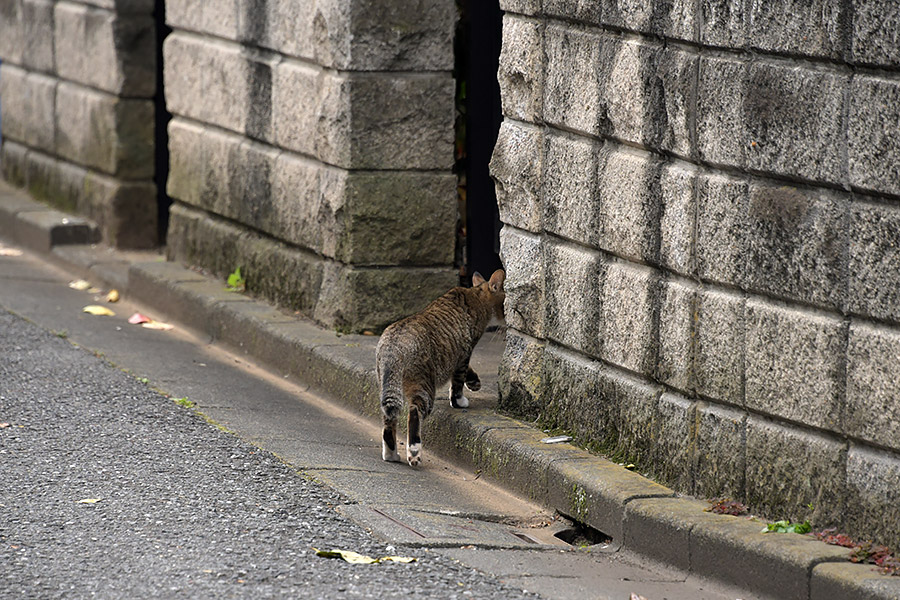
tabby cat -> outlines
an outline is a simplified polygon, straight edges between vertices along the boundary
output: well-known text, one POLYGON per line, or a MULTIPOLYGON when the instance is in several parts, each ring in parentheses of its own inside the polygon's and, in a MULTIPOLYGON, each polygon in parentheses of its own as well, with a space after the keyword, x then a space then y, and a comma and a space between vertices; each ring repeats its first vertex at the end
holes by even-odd
POLYGON ((381 336, 376 351, 376 371, 381 390, 380 394, 384 425, 382 457, 386 461, 400 461, 396 437, 398 419, 405 399, 408 405, 407 460, 410 466, 418 466, 421 460, 420 424, 432 411, 436 388, 451 379, 450 403, 453 408, 465 408, 470 404, 463 394, 463 383, 474 392, 481 387, 479 376, 468 366, 472 351, 488 325, 503 322, 504 284, 505 274, 503 270, 497 270, 487 282, 477 271, 473 277, 473 288, 455 287, 418 313, 390 325, 381 336))

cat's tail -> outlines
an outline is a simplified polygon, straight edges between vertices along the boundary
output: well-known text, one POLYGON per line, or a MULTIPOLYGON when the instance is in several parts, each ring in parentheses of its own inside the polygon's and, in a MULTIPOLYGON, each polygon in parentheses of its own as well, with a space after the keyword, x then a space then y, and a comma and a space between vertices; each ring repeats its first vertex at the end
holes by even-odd
POLYGON ((399 378, 395 378, 390 365, 383 366, 381 377, 381 407, 385 422, 388 423, 396 422, 399 417, 402 407, 402 391, 399 378))

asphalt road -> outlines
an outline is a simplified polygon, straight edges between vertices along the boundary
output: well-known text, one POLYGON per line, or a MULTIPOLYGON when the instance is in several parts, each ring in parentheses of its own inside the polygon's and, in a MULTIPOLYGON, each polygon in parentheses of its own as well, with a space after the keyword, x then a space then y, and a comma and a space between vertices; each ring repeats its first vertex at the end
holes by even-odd
POLYGON ((0 311, 0 526, 0 598, 164 597, 215 598, 312 597, 335 598, 377 597, 506 598, 527 596, 450 559, 421 548, 388 547, 335 510, 352 501, 296 472, 277 457, 224 432, 97 356, 8 312, 0 311), (418 557, 414 564, 355 565, 315 556, 312 547, 350 549, 374 556, 397 554, 418 557))

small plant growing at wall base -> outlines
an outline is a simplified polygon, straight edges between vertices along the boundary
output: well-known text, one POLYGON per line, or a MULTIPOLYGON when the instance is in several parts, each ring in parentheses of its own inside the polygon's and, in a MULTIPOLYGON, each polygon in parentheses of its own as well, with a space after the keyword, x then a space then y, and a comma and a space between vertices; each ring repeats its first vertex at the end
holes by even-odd
POLYGON ((234 272, 228 275, 227 280, 226 280, 229 291, 238 292, 243 292, 246 288, 246 283, 241 273, 241 268, 237 267, 234 272))

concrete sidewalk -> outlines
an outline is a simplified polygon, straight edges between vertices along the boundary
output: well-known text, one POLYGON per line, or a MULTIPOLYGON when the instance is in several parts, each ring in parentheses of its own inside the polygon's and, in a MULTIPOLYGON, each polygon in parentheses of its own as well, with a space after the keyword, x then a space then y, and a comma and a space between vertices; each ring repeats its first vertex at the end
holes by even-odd
MULTIPOLYGON (((880 577, 871 566, 849 563, 848 550, 794 534, 761 534, 762 522, 704 512, 707 502, 677 496, 673 491, 634 472, 568 444, 541 444, 543 432, 496 413, 496 376, 473 398, 473 408, 453 411, 442 401, 426 425, 425 449, 478 472, 517 493, 605 533, 617 544, 701 577, 710 577, 772 598, 847 599, 900 599, 900 577, 880 577)), ((50 210, 0 183, 0 235, 62 265, 74 275, 113 288, 187 326, 198 333, 269 366, 274 371, 308 383, 316 391, 373 420, 378 418, 377 386, 374 375, 375 336, 338 335, 250 297, 225 291, 224 284, 150 254, 129 254, 89 245, 97 233, 88 221, 50 210)), ((496 372, 503 339, 488 333, 472 363, 483 376, 496 372)))

